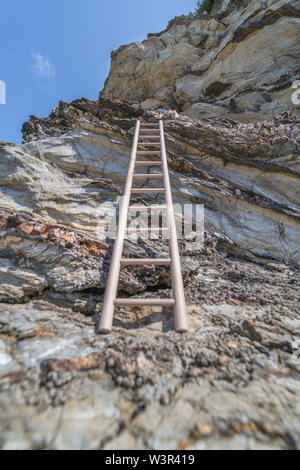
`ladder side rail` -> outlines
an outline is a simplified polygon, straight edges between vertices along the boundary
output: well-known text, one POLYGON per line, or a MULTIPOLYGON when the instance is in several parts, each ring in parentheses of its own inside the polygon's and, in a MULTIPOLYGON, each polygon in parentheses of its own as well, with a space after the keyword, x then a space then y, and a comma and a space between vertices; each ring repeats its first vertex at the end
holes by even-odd
POLYGON ((173 295, 175 300, 174 311, 175 328, 177 332, 188 332, 188 325, 185 300, 180 258, 179 252, 175 218, 173 208, 172 194, 169 175, 164 132, 163 122, 160 119, 159 124, 160 132, 161 152, 162 164, 164 176, 165 196, 167 207, 169 235, 169 242, 171 262, 171 271, 173 295))
POLYGON ((138 120, 136 124, 135 133, 132 148, 129 167, 119 216, 119 223, 116 240, 115 240, 107 283, 104 300, 103 309, 100 321, 99 328, 99 333, 110 333, 112 329, 115 300, 117 295, 122 255, 127 226, 128 213, 131 195, 136 158, 140 127, 140 121, 138 120))

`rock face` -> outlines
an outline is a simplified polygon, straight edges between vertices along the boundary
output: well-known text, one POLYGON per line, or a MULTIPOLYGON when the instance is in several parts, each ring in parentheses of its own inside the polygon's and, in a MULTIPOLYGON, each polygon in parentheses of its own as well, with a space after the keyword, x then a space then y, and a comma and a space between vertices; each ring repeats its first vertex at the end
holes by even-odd
POLYGON ((176 18, 170 22, 166 30, 157 34, 149 34, 147 40, 121 47, 112 54, 111 70, 101 96, 107 98, 124 100, 144 109, 175 109, 179 112, 195 119, 226 117, 242 122, 271 120, 277 113, 296 109, 291 100, 292 90, 292 82, 300 78, 300 47, 298 38, 300 34, 300 6, 298 0, 255 0, 227 1, 215 1, 211 16, 196 14, 176 18))
MULTIPOLYGON (((171 173, 174 202, 205 204, 205 228, 224 238, 234 251, 256 260, 270 259, 300 265, 299 242, 299 132, 300 122, 295 115, 281 114, 272 122, 244 124, 226 120, 211 122, 194 121, 190 118, 172 119, 171 113, 165 113, 164 118, 171 173)), ((135 108, 107 100, 100 100, 98 104, 85 101, 59 104, 48 118, 40 120, 33 118, 23 126, 25 144, 19 148, 4 145, 0 164, 3 193, 1 205, 16 214, 20 210, 29 217, 41 217, 45 224, 64 224, 73 229, 94 232, 106 203, 115 200, 121 193, 130 153, 132 131, 137 115, 135 108)), ((150 112, 139 117, 147 119, 158 119, 158 114, 150 112)), ((163 195, 155 200, 163 203, 163 195)))
MULTIPOLYGON (((300 413, 299 224, 300 119, 292 112, 283 112, 268 120, 243 123, 226 118, 199 120, 171 111, 142 110, 158 99, 157 106, 170 107, 174 99, 163 86, 148 96, 132 97, 132 89, 142 90, 130 74, 120 89, 129 103, 105 97, 116 73, 114 66, 104 92, 98 101, 82 99, 69 103, 60 102, 46 119, 32 117, 23 126, 24 143, 20 146, 0 141, 0 449, 300 449, 300 413), (203 250, 191 249, 188 236, 179 242, 190 327, 189 334, 181 335, 173 331, 172 310, 146 307, 116 309, 113 334, 98 336, 95 329, 101 311, 113 243, 105 231, 104 216, 111 215, 123 188, 132 142, 133 129, 137 118, 147 122, 163 119, 164 123, 174 202, 205 205, 205 233, 203 250), (132 105, 135 100, 150 100, 146 106, 132 105)), ((236 1, 214 2, 213 18, 196 15, 174 20, 163 34, 151 37, 145 44, 162 44, 162 56, 168 60, 166 35, 178 39, 173 47, 174 65, 168 64, 171 84, 178 64, 178 52, 187 58, 186 50, 197 49, 196 67, 200 49, 192 44, 198 31, 198 44, 203 41, 203 64, 207 64, 210 43, 211 66, 217 68, 216 49, 222 59, 222 41, 227 40, 232 53, 240 46, 280 24, 295 21, 296 2, 259 2, 260 9, 252 10, 258 2, 242 2, 245 12, 235 8, 236 1), (200 25, 217 25, 204 41, 200 25), (183 42, 189 29, 190 44, 183 42)), ((123 267, 120 277, 120 296, 145 298, 171 295, 170 273, 168 267, 123 267)), ((168 246, 165 240, 125 241, 124 256, 145 257, 167 257, 168 246)), ((276 99, 287 91, 289 77, 271 86, 270 108, 264 108, 265 117, 275 104, 276 99)), ((130 57, 130 47, 125 47, 114 57, 130 57)), ((246 95, 249 99, 254 87, 251 74, 246 95)), ((225 109, 221 104, 201 101, 202 105, 225 109)), ((284 54, 277 57, 285 68, 289 62, 284 54)), ((132 203, 150 203, 138 195, 132 203)), ((268 65, 260 76, 269 78, 268 65)), ((189 72, 188 76, 200 79, 202 75, 189 72)), ((134 48, 148 49, 144 44, 130 46, 134 48)), ((159 196, 150 202, 164 202, 159 196)))
MULTIPOLYGON (((96 103, 81 99, 70 104, 60 103, 46 119, 33 118, 23 126, 25 144, 19 147, 1 143, 0 286, 0 395, 1 449, 300 449, 299 408, 300 369, 297 349, 300 343, 299 296, 299 198, 299 119, 284 113, 271 122, 243 124, 227 120, 197 121, 168 112, 162 116, 150 111, 139 116, 146 120, 164 118, 174 199, 178 202, 205 203, 206 242, 201 252, 188 249, 185 239, 180 242, 183 275, 191 329, 187 336, 173 333, 172 311, 158 308, 119 309, 116 313, 114 331, 108 338, 95 335, 95 327, 100 315, 113 241, 99 238, 99 220, 121 193, 128 164, 133 126, 139 113, 128 104, 101 99, 96 103)), ((170 296, 170 276, 167 267, 123 269, 120 278, 121 296, 170 296)), ((166 242, 145 240, 137 243, 125 242, 125 256, 162 257, 168 253, 166 242)))

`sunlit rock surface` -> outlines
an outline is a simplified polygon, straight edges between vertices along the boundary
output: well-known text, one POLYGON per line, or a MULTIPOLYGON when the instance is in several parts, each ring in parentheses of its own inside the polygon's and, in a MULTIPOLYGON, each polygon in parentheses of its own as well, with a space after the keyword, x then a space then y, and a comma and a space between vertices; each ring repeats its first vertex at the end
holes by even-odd
POLYGON ((211 15, 194 14, 178 17, 171 21, 165 31, 155 34, 149 34, 145 41, 122 46, 112 53, 111 69, 102 94, 103 98, 122 99, 144 109, 172 108, 195 119, 226 117, 243 122, 269 120, 276 114, 283 111, 292 110, 294 106, 291 100, 293 82, 300 78, 300 47, 298 38, 300 34, 300 6, 298 0, 243 0, 238 2, 233 1, 215 2, 211 15))
MULTIPOLYGON (((183 275, 191 330, 185 337, 174 333, 172 311, 159 308, 120 309, 116 312, 113 335, 106 337, 97 336, 95 329, 101 311, 113 241, 106 238, 99 220, 117 205, 128 166, 133 129, 138 113, 124 103, 101 100, 97 103, 80 100, 71 104, 61 103, 46 120, 32 117, 23 127, 25 143, 19 147, 9 144, 1 144, 0 175, 1 202, 0 273, 0 326, 1 448, 6 449, 162 449, 232 449, 299 448, 299 367, 296 344, 300 339, 298 266, 299 260, 299 120, 292 114, 282 114, 270 123, 242 124, 227 120, 197 121, 168 112, 161 116, 150 111, 139 117, 148 120, 164 118, 174 202, 205 204, 205 245, 201 251, 189 250, 185 240, 180 242, 183 275)), ((171 295, 169 271, 166 267, 121 269, 120 295, 146 297, 171 295)), ((125 242, 125 256, 162 257, 168 254, 166 241, 147 241, 137 243, 125 242)))

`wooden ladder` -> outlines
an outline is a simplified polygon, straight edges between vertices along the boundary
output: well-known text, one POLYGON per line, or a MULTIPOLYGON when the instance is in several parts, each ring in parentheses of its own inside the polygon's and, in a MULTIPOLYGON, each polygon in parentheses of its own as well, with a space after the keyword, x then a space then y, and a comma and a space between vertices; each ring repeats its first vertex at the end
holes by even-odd
POLYGON ((112 329, 114 310, 116 306, 173 306, 174 310, 175 326, 176 332, 188 332, 188 326, 183 283, 178 245, 176 226, 173 208, 171 188, 168 167, 164 133, 163 122, 159 120, 159 127, 154 123, 142 123, 138 120, 136 124, 129 168, 120 210, 118 231, 114 246, 105 294, 103 308, 98 332, 108 334, 112 329), (127 229, 129 211, 142 211, 155 210, 159 211, 166 210, 167 214, 168 227, 164 229, 160 228, 156 231, 169 231, 169 246, 170 258, 158 259, 122 259, 124 241, 129 233, 144 231, 151 233, 154 229, 127 229), (121 266, 128 266, 132 265, 171 265, 171 271, 173 298, 167 299, 123 299, 117 298, 120 270, 121 266), (130 206, 131 194, 151 194, 165 193, 166 206, 130 206), (133 183, 137 180, 151 178, 164 181, 164 188, 143 188, 137 189, 133 188, 133 183), (162 169, 162 173, 156 174, 135 174, 135 167, 151 167, 159 165, 162 169), (160 156, 160 160, 148 161, 136 161, 137 155, 147 157, 160 156), (156 150, 138 150, 139 146, 154 148, 156 150))

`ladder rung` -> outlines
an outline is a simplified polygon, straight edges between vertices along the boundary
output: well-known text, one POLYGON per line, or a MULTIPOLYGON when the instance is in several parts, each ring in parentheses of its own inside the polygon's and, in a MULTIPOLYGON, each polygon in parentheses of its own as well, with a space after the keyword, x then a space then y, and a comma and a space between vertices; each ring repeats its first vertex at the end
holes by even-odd
POLYGON ((133 194, 145 194, 158 193, 160 194, 165 192, 165 189, 163 188, 135 188, 137 189, 132 189, 131 192, 133 194))
POLYGON ((162 174, 134 174, 133 177, 136 178, 140 178, 144 179, 144 178, 146 179, 151 178, 162 179, 164 175, 162 174))
POLYGON ((137 155, 161 155, 161 152, 159 151, 137 151, 137 155))
POLYGON ((160 161, 137 161, 136 164, 138 166, 161 166, 162 164, 162 162, 160 161))
POLYGON ((121 259, 121 265, 127 266, 142 265, 154 265, 161 266, 170 265, 171 263, 171 259, 121 259))
POLYGON ((150 143, 145 143, 139 142, 138 145, 141 146, 160 146, 160 143, 154 143, 156 142, 150 143))
POLYGON ((158 205, 156 206, 131 206, 129 207, 129 211, 139 212, 140 211, 147 211, 149 210, 153 211, 166 210, 167 208, 167 206, 165 205, 158 205))
POLYGON ((158 129, 158 123, 141 123, 140 128, 147 127, 157 126, 158 129))
POLYGON ((115 299, 114 305, 119 306, 172 306, 176 303, 174 299, 115 299))
POLYGON ((129 233, 133 233, 146 232, 144 233, 150 232, 148 233, 155 232, 167 232, 170 230, 167 228, 146 228, 143 227, 139 228, 127 228, 127 232, 129 233))
POLYGON ((145 139, 152 140, 161 138, 158 136, 160 135, 144 135, 146 136, 140 135, 140 138, 145 139))

